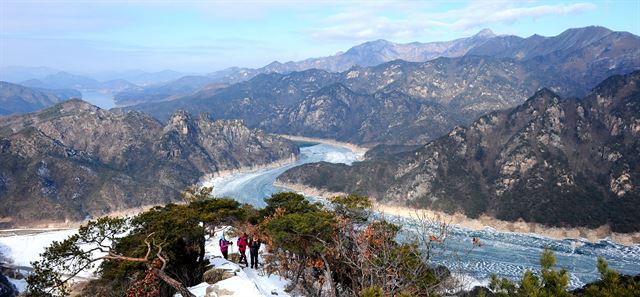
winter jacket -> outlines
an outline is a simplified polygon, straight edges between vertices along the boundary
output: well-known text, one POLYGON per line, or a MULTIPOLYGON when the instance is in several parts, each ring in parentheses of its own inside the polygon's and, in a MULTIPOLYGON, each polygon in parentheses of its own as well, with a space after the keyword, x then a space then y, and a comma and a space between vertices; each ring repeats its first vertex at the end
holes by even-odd
POLYGON ((224 239, 220 239, 219 244, 221 252, 227 252, 228 250, 229 245, 233 244, 232 243, 224 239))
POLYGON ((249 246, 251 254, 252 253, 258 253, 259 250, 261 245, 261 240, 250 239, 249 242, 249 246))
POLYGON ((238 247, 240 252, 244 252, 245 251, 248 244, 247 239, 244 237, 240 237, 237 242, 238 247))

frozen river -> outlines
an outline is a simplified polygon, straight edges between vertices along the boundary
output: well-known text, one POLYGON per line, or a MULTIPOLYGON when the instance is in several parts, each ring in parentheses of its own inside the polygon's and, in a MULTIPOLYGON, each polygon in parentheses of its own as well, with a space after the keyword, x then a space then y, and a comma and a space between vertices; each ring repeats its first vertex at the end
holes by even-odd
MULTIPOLYGON (((484 283, 492 273, 511 278, 518 278, 527 270, 535 270, 539 268, 539 258, 545 247, 554 251, 559 267, 565 267, 570 271, 572 288, 597 279, 596 260, 598 256, 604 257, 614 269, 626 274, 640 274, 640 245, 624 246, 605 240, 595 243, 577 239, 558 240, 532 234, 523 234, 497 231, 490 228, 476 231, 455 226, 450 229, 449 247, 457 256, 449 256, 438 259, 446 265, 484 283), (472 249, 471 237, 478 237, 483 246, 472 249)), ((241 173, 210 180, 206 184, 214 186, 214 193, 218 196, 225 196, 258 206, 264 206, 263 199, 276 192, 286 190, 272 185, 277 177, 289 168, 305 163, 323 161, 350 164, 356 160, 356 156, 350 149, 324 144, 302 147, 301 154, 297 162, 277 168, 259 170, 251 173, 241 173)), ((396 220, 408 231, 417 223, 413 220, 404 218, 390 218, 396 220)))
POLYGON ((305 146, 300 148, 301 152, 298 159, 294 162, 280 167, 263 169, 248 173, 243 173, 235 174, 223 177, 214 178, 204 183, 205 186, 213 186, 215 196, 222 197, 230 197, 244 203, 248 203, 258 207, 265 206, 263 199, 270 196, 271 194, 286 190, 273 185, 277 177, 290 168, 307 163, 324 161, 334 163, 341 163, 350 164, 357 160, 357 156, 352 151, 346 148, 325 144, 316 144, 318 145, 305 146))

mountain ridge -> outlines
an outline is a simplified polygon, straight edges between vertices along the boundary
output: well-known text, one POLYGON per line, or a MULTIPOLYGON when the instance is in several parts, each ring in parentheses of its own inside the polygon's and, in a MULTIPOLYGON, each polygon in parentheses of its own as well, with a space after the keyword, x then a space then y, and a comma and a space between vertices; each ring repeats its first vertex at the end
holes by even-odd
MULTIPOLYGON (((345 72, 335 73, 314 69, 285 74, 271 73, 258 75, 250 80, 232 85, 226 88, 198 92, 193 95, 170 101, 143 104, 130 107, 126 109, 145 111, 164 121, 175 109, 210 112, 214 118, 227 119, 239 118, 245 120, 248 125, 276 133, 328 138, 361 144, 416 144, 428 141, 445 133, 456 125, 469 123, 475 118, 491 111, 511 107, 522 103, 530 94, 543 87, 551 88, 556 92, 570 96, 584 96, 588 91, 587 84, 548 67, 541 67, 538 61, 516 61, 511 58, 498 58, 468 55, 460 58, 440 58, 425 62, 409 62, 397 60, 370 67, 354 67, 345 72), (337 82, 350 89, 341 93, 341 99, 350 98, 359 108, 351 110, 351 105, 339 105, 332 96, 324 96, 320 90, 337 82), (376 114, 389 114, 382 122, 376 114), (393 111, 405 115, 401 117, 392 116, 393 111), (411 127, 403 131, 401 127, 411 127), (379 136, 372 135, 374 130, 379 136)), ((602 75, 592 74, 596 79, 602 75)))
POLYGON ((11 218, 13 224, 26 225, 40 221, 84 220, 86 216, 95 217, 117 210, 179 200, 179 192, 196 183, 203 175, 229 169, 293 158, 299 151, 290 141, 245 127, 241 121, 212 121, 205 115, 194 117, 187 113, 177 111, 168 123, 163 124, 147 115, 137 112, 114 112, 104 110, 80 100, 69 100, 35 113, 0 118, 0 198, 3 202, 0 217, 11 218), (40 212, 41 207, 48 207, 50 211, 40 212))
POLYGON ((80 93, 74 90, 70 90, 60 89, 56 90, 31 88, 20 85, 2 81, 0 81, 0 116, 4 116, 35 111, 73 97, 81 97, 80 93))
POLYGON ((483 116, 467 127, 457 127, 447 134, 417 149, 382 155, 350 166, 322 163, 308 164, 287 171, 278 179, 285 183, 300 184, 332 192, 352 192, 371 196, 384 202, 394 202, 413 207, 433 208, 451 212, 460 211, 473 218, 483 213, 501 219, 512 221, 519 219, 555 226, 583 226, 595 228, 608 223, 615 232, 631 232, 640 230, 639 188, 640 164, 640 70, 624 76, 612 76, 596 86, 591 94, 583 98, 564 98, 547 89, 541 89, 522 104, 511 109, 493 112, 483 116))

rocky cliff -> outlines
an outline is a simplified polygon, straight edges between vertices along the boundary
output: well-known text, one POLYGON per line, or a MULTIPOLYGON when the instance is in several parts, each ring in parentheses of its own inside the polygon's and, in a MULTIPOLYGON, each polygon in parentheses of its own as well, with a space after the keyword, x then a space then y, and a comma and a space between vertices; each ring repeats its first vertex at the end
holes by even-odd
POLYGON ((381 201, 464 213, 474 218, 483 213, 505 220, 521 219, 556 226, 581 226, 596 227, 608 223, 614 231, 627 232, 640 230, 640 78, 640 71, 624 76, 613 76, 601 83, 587 96, 581 99, 562 97, 547 89, 540 90, 520 106, 486 115, 466 127, 455 128, 446 135, 415 150, 376 154, 374 158, 349 166, 323 163, 309 164, 289 170, 279 178, 283 182, 310 186, 333 192, 354 192, 372 196, 381 201))
POLYGON ((27 224, 32 222, 74 220, 97 216, 124 208, 174 201, 179 197, 178 193, 186 187, 197 182, 202 175, 222 170, 266 163, 292 157, 299 150, 289 141, 248 128, 239 121, 212 121, 205 115, 196 118, 187 113, 177 111, 165 125, 145 114, 134 112, 112 112, 101 109, 79 100, 70 100, 36 113, 0 119, 0 200, 3 206, 0 210, 0 217, 10 218, 14 224, 27 224))

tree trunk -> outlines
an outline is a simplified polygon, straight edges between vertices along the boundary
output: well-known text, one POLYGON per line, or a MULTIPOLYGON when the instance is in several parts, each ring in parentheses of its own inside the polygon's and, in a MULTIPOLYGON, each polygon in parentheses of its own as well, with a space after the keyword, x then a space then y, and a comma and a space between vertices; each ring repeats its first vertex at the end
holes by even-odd
POLYGON ((176 280, 172 278, 163 271, 156 268, 153 268, 152 270, 154 274, 164 281, 166 283, 175 289, 184 297, 197 297, 189 291, 183 284, 176 280))
POLYGON ((333 296, 338 297, 339 297, 339 293, 337 289, 337 287, 333 279, 333 274, 330 267, 329 263, 324 255, 321 254, 321 257, 324 262, 326 268, 325 271, 325 277, 326 277, 330 287, 333 292, 333 296))

